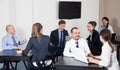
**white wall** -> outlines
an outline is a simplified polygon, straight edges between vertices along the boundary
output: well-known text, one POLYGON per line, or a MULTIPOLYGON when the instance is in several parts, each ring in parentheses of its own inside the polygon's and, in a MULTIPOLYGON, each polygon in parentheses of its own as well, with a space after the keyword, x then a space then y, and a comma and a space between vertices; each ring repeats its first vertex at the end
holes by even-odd
POLYGON ((1 42, 2 38, 6 32, 5 33, 5 28, 6 24, 10 23, 10 18, 9 11, 10 13, 9 8, 9 0, 0 0, 0 50, 2 46, 1 47, 2 40, 1 42))
MULTIPOLYGON (((43 25, 44 29, 43 28, 43 33, 47 35, 50 35, 50 32, 55 29, 58 28, 58 20, 59 22, 58 15, 58 2, 61 1, 61 0, 0 0, 0 31, 0 46, 2 41, 2 37, 6 34, 5 27, 7 24, 11 24, 10 23, 14 25, 16 30, 16 33, 20 39, 24 39, 25 38, 29 39, 31 32, 31 28, 33 23, 35 22, 39 22, 43 25)), ((94 20, 98 22, 99 12, 99 0, 66 0, 64 1, 81 1, 82 3, 82 9, 81 18, 79 19, 65 20, 67 24, 66 27, 66 28, 70 33, 70 29, 74 26, 75 26, 79 27, 81 32, 81 36, 85 38, 88 36, 87 26, 87 22, 91 20, 94 20)), ((64 0, 62 0, 63 2, 64 0)))
POLYGON ((44 28, 44 33, 49 35, 51 31, 57 28, 58 26, 58 20, 59 22, 58 15, 58 2, 61 1, 81 1, 82 3, 82 9, 81 18, 79 19, 65 20, 67 23, 66 28, 70 33, 70 29, 74 26, 75 26, 79 27, 81 32, 81 36, 85 38, 88 36, 87 26, 87 22, 91 20, 94 20, 98 22, 99 12, 99 0, 42 0, 44 1, 39 0, 35 0, 33 1, 34 15, 34 22, 41 22, 43 24, 44 28))

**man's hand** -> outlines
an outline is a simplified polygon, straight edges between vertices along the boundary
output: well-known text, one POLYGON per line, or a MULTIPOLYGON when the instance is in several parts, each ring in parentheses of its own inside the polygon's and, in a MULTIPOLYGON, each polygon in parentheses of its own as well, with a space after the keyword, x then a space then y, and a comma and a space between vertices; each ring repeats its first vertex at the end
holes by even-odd
POLYGON ((90 52, 87 57, 94 57, 90 52))
POLYGON ((17 49, 23 51, 25 48, 26 47, 17 47, 17 49))
POLYGON ((94 59, 91 57, 87 57, 87 58, 89 62, 93 62, 94 59))
POLYGON ((51 47, 55 47, 54 46, 51 42, 50 45, 51 47))
POLYGON ((27 43, 27 39, 26 38, 22 41, 25 43, 27 43))

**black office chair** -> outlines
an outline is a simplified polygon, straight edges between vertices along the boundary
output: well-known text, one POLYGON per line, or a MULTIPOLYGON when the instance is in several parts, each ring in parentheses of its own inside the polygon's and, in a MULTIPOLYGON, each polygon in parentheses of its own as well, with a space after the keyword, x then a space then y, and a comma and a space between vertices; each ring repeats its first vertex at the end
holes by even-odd
POLYGON ((117 41, 115 41, 116 35, 116 33, 112 33, 111 40, 111 41, 113 44, 117 41))
POLYGON ((54 63, 55 59, 55 54, 57 53, 55 53, 47 55, 42 61, 37 60, 39 61, 36 61, 37 65, 39 69, 40 70, 54 70, 54 65, 55 61, 54 63), (49 64, 47 64, 47 61, 49 61, 49 64), (51 62, 50 63, 50 61, 51 61, 51 62))

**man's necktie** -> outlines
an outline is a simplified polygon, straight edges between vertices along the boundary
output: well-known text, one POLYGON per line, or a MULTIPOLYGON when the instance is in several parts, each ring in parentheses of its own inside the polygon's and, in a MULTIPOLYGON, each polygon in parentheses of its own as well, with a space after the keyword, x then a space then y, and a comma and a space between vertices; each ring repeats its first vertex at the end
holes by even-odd
POLYGON ((61 44, 63 41, 63 31, 61 31, 60 42, 61 44))
POLYGON ((76 43, 76 48, 79 48, 78 42, 79 43, 78 41, 74 43, 76 43))
POLYGON ((60 31, 60 38, 59 43, 59 47, 63 47, 63 31, 60 31))
POLYGON ((18 47, 18 45, 15 40, 14 36, 12 36, 13 41, 14 45, 14 46, 18 47))

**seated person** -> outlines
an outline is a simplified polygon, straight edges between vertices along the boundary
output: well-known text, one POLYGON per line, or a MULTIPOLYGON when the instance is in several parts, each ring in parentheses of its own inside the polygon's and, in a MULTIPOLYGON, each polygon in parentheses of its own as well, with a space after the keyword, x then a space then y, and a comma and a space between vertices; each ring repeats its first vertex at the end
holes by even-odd
MULTIPOLYGON (((27 55, 30 50, 32 50, 32 60, 30 60, 34 63, 37 61, 41 61, 47 56, 49 52, 48 53, 48 49, 50 41, 50 40, 48 36, 42 34, 42 28, 43 28, 41 24, 40 23, 36 23, 34 24, 33 24, 32 28, 32 32, 31 36, 32 36, 29 41, 25 50, 23 50, 22 54, 25 55, 27 55)), ((35 63, 34 66, 36 65, 35 63)))
MULTIPOLYGON (((7 33, 2 39, 2 49, 5 50, 14 50, 12 49, 17 50, 23 50, 24 48, 25 47, 20 46, 27 42, 27 40, 25 39, 22 41, 18 40, 17 36, 15 35, 15 31, 14 26, 9 24, 9 25, 6 26, 6 29, 7 33)), ((6 64, 6 69, 8 69, 9 61, 4 61, 4 65, 3 67, 4 69, 6 64)), ((18 61, 10 61, 12 62, 16 62, 16 68, 17 66, 17 62, 20 62, 18 61)))
POLYGON ((5 50, 17 49, 22 50, 25 48, 20 46, 21 45, 22 45, 28 41, 25 39, 22 41, 18 40, 17 36, 15 34, 15 30, 13 26, 14 25, 7 25, 6 28, 7 33, 2 39, 2 49, 5 50))
POLYGON ((89 24, 87 26, 88 30, 90 33, 87 39, 88 40, 88 44, 91 52, 93 55, 97 55, 96 56, 101 54, 101 50, 102 44, 99 38, 99 34, 95 29, 96 24, 97 25, 95 21, 91 21, 87 23, 89 24))
POLYGON ((80 38, 80 32, 78 28, 77 27, 73 27, 71 30, 71 33, 72 39, 66 42, 65 48, 63 53, 64 55, 65 56, 72 57, 76 56, 76 53, 78 57, 79 56, 80 56, 78 53, 79 52, 75 52, 81 49, 84 51, 86 57, 87 56, 92 56, 90 51, 86 40, 82 38, 80 38))
POLYGON ((98 31, 100 34, 101 30, 106 29, 110 30, 111 33, 114 33, 112 26, 109 24, 109 18, 107 17, 103 17, 102 20, 102 24, 99 26, 98 31))
POLYGON ((111 36, 111 32, 107 29, 103 29, 100 33, 100 39, 103 44, 102 48, 102 52, 100 56, 94 57, 88 57, 89 62, 99 64, 97 65, 101 65, 104 66, 108 68, 108 70, 120 70, 119 67, 119 66, 116 56, 116 50, 114 45, 110 42, 111 36))

